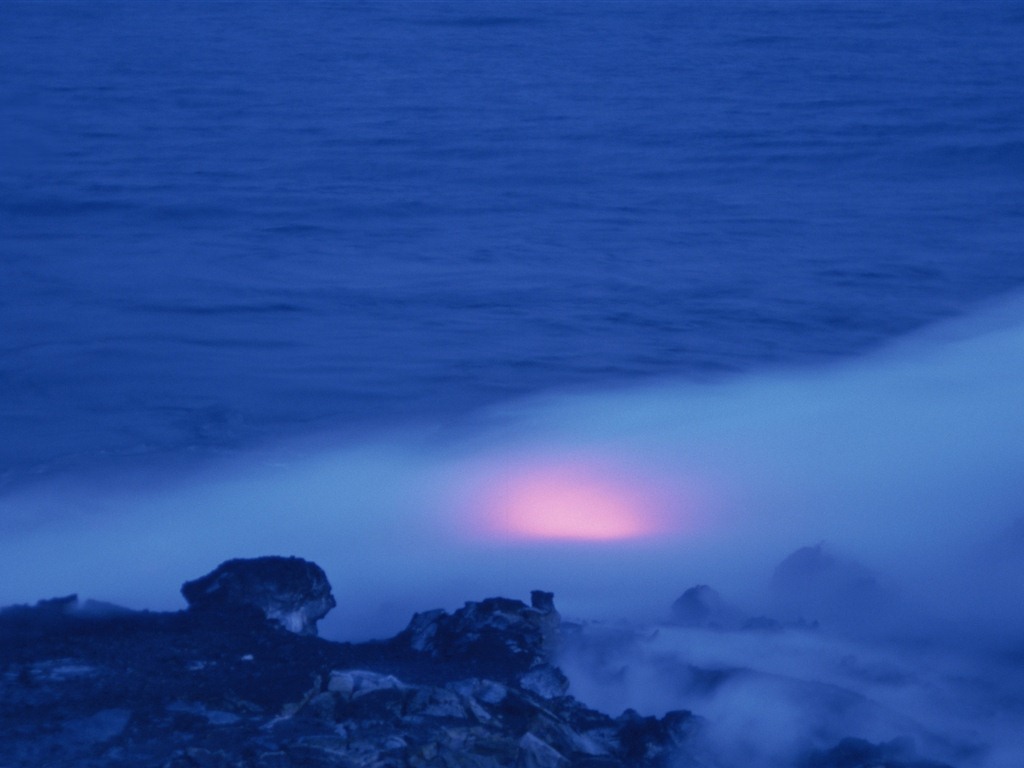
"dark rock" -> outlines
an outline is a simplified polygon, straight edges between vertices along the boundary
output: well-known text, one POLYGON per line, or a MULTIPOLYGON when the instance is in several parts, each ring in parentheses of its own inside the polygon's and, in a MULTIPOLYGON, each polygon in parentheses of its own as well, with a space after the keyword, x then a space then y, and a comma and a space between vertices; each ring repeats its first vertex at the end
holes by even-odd
POLYGON ((552 593, 535 591, 533 595, 533 607, 518 600, 503 598, 491 598, 478 602, 469 602, 452 614, 439 610, 416 614, 397 640, 412 650, 442 660, 461 660, 488 665, 506 672, 521 673, 548 663, 556 646, 560 617, 554 606, 552 593))
POLYGON ((733 629, 742 625, 743 615, 739 610, 727 603, 717 591, 706 585, 697 585, 686 590, 672 605, 672 618, 674 623, 688 627, 697 627, 719 629, 733 629))
POLYGON ((293 633, 316 635, 316 622, 328 613, 336 604, 324 571, 314 563, 295 557, 261 557, 252 559, 237 559, 224 562, 211 573, 183 585, 181 591, 188 602, 190 609, 204 611, 235 611, 248 608, 257 608, 267 618, 280 624, 293 633))
POLYGON ((41 600, 34 606, 11 606, 0 610, 0 615, 9 621, 16 620, 19 615, 24 617, 31 623, 36 624, 48 620, 59 620, 71 616, 90 616, 94 617, 132 614, 137 612, 111 603, 92 600, 81 601, 75 593, 67 596, 41 600))
POLYGON ((697 585, 685 591, 671 606, 672 623, 683 627, 730 631, 775 632, 784 630, 784 625, 776 619, 763 616, 751 617, 725 600, 717 591, 707 585, 697 585))
POLYGON ((860 564, 834 553, 823 544, 797 549, 779 564, 773 575, 771 585, 778 609, 783 612, 788 620, 820 621, 838 625, 863 623, 867 617, 878 621, 890 608, 890 597, 872 573, 860 564))
POLYGON ((534 693, 542 698, 549 699, 562 697, 568 693, 570 683, 568 679, 560 669, 552 665, 542 663, 534 666, 519 677, 519 683, 521 687, 534 693))
POLYGON ((663 718, 645 717, 630 709, 623 713, 617 720, 617 733, 624 760, 630 765, 656 764, 661 765, 670 762, 673 751, 684 744, 697 728, 698 720, 688 711, 669 711, 663 718))
POLYGON ((442 611, 417 615, 403 634, 389 641, 349 645, 281 631, 267 617, 277 610, 301 610, 311 596, 330 594, 319 570, 301 560, 276 559, 229 562, 184 589, 193 606, 188 611, 166 614, 77 611, 74 597, 0 612, 0 765, 5 767, 122 768, 129 766, 290 768, 294 766, 440 768, 659 768, 676 745, 681 732, 670 718, 614 718, 588 708, 566 694, 569 682, 549 657, 560 624, 551 593, 535 592, 529 605, 500 597, 469 604, 450 615, 442 611), (276 595, 272 607, 260 595, 276 595))
MULTIPOLYGON (((7 768, 126 768, 130 766, 300 768, 398 768, 674 768, 715 765, 703 752, 702 721, 688 712, 670 712, 660 719, 629 711, 614 719, 566 695, 567 681, 547 653, 560 624, 550 593, 535 593, 531 606, 501 597, 468 604, 451 615, 441 611, 418 615, 401 635, 388 641, 349 645, 282 631, 260 611, 232 597, 221 610, 213 597, 211 606, 168 614, 77 611, 70 597, 0 612, 0 766, 7 768)), ((802 768, 863 768, 870 764, 899 768, 939 768, 913 759, 913 753, 896 744, 874 745, 850 740, 826 752, 809 754, 802 768)), ((232 577, 218 580, 217 573, 239 571, 229 563, 191 589, 210 595, 233 590, 232 577)))
POLYGON ((554 600, 554 596, 553 592, 534 590, 531 593, 531 607, 545 613, 549 613, 555 611, 554 600))
POLYGON ((516 764, 517 768, 568 768, 569 760, 550 745, 538 738, 532 732, 528 732, 519 739, 517 744, 518 750, 516 764))

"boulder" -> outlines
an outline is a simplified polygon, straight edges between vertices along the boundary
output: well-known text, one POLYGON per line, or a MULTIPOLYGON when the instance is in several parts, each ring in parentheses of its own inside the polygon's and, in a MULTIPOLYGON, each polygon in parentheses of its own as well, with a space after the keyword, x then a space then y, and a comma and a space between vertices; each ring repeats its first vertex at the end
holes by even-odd
POLYGON ((336 604, 324 571, 314 563, 297 557, 268 556, 250 559, 235 559, 224 562, 209 574, 184 584, 180 590, 193 611, 225 611, 258 609, 268 619, 278 623, 288 630, 298 634, 315 635, 317 621, 328 613, 336 604))
POLYGON ((396 639, 414 651, 444 660, 473 659, 506 667, 513 671, 522 672, 548 663, 556 645, 560 617, 554 606, 552 593, 534 591, 530 607, 521 601, 507 598, 489 598, 479 602, 469 602, 452 614, 439 610, 416 614, 406 629, 396 639))
MULTIPOLYGON (((690 711, 678 710, 669 711, 661 718, 639 715, 635 710, 627 709, 616 721, 621 754, 627 764, 645 764, 664 765, 672 763, 672 754, 679 751, 693 736, 699 727, 700 722, 690 711)), ((677 760, 682 757, 681 753, 676 755, 677 760)))
POLYGON ((618 718, 593 710, 566 693, 567 679, 544 655, 559 621, 550 593, 535 593, 530 604, 497 598, 468 604, 458 612, 422 614, 402 640, 341 644, 282 631, 264 617, 303 611, 310 602, 330 597, 322 572, 310 563, 292 558, 264 558, 254 561, 232 561, 184 588, 192 604, 190 611, 81 614, 69 609, 77 601, 66 597, 0 615, 0 767, 119 768, 123 766, 296 768, 303 765, 331 768, 670 768, 687 745, 696 723, 687 713, 671 713, 658 720, 629 712, 618 718))
POLYGON ((739 627, 745 618, 741 611, 727 603, 717 591, 706 585, 697 585, 686 590, 673 604, 671 609, 673 622, 682 626, 721 629, 731 629, 739 627))

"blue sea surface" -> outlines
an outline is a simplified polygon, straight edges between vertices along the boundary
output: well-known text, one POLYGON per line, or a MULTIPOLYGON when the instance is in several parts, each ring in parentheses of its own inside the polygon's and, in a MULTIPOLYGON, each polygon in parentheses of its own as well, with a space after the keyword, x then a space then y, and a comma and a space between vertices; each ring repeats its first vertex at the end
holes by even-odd
POLYGON ((1024 4, 1017 0, 740 0, 656 2, 0 0, 0 607, 74 593, 132 609, 181 610, 180 586, 232 558, 295 554, 319 563, 335 587, 338 605, 321 626, 324 636, 348 640, 393 636, 416 612, 489 596, 551 591, 574 628, 558 659, 578 699, 611 712, 694 711, 709 765, 750 768, 804 764, 845 737, 918 746, 914 764, 1017 768, 1024 765, 1024 407, 1024 4), (703 627, 664 626, 674 601, 694 584, 713 594, 714 620, 703 627), (771 633, 737 629, 741 615, 779 622, 771 633), (806 564, 780 586, 779 566, 806 564))
POLYGON ((697 380, 849 357, 1024 283, 1024 11, 1018 2, 436 2, 6 2, 0 15, 0 482, 133 456, 232 450, 293 435, 456 418, 513 398, 565 388, 591 390, 668 375, 697 380))

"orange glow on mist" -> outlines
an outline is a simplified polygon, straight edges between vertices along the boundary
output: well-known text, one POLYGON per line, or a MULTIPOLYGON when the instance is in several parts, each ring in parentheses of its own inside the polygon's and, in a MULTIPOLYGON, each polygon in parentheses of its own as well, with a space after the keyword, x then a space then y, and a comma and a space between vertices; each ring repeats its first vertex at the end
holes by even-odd
POLYGON ((655 494, 637 479, 579 466, 558 466, 549 468, 529 468, 504 473, 484 484, 477 514, 482 513, 482 533, 489 538, 594 542, 634 539, 652 536, 670 528, 655 494))

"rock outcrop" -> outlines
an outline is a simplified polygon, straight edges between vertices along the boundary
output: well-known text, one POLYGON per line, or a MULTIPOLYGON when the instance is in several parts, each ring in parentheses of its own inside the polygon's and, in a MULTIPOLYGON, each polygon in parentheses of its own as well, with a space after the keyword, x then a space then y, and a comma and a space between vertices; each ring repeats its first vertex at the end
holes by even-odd
MULTIPOLYGON (((552 660, 561 624, 551 593, 534 592, 530 605, 504 597, 471 602, 451 614, 441 611, 417 614, 403 632, 389 640, 347 645, 282 629, 296 613, 314 622, 332 598, 321 569, 296 557, 227 562, 212 573, 185 586, 191 609, 174 613, 133 612, 105 605, 85 610, 73 596, 0 611, 0 766, 7 768, 308 768, 711 768, 723 765, 709 749, 704 720, 684 710, 650 718, 630 709, 617 716, 594 710, 567 694, 568 681, 552 660)), ((810 753, 802 768, 863 768, 875 764, 903 768, 932 768, 895 743, 878 745, 847 739, 829 750, 810 753)))
POLYGON ((568 681, 551 660, 560 622, 551 593, 535 592, 530 605, 503 597, 468 603, 450 615, 442 611, 418 614, 406 630, 391 640, 352 645, 281 630, 294 613, 314 620, 330 600, 329 586, 318 567, 292 557, 226 562, 212 573, 185 586, 191 609, 176 613, 82 612, 73 597, 0 611, 0 763, 4 768, 53 767, 260 768, 390 766, 453 768, 633 768, 686 765, 686 748, 701 720, 683 711, 652 719, 628 710, 617 718, 588 708, 567 694, 568 681))
POLYGON ((557 640, 560 617, 554 606, 552 592, 534 591, 531 595, 531 605, 508 598, 492 598, 479 602, 467 602, 464 607, 451 614, 439 610, 416 614, 406 629, 395 638, 395 642, 414 652, 445 663, 454 663, 467 670, 486 668, 489 673, 513 680, 521 687, 547 699, 563 696, 568 692, 569 681, 561 671, 551 663, 557 640))
POLYGON ((741 622, 742 616, 740 611, 729 605, 715 589, 706 585, 697 585, 686 590, 671 606, 671 610, 673 622, 682 626, 730 629, 741 622))
POLYGON ((261 557, 252 559, 235 559, 224 562, 209 574, 184 584, 181 591, 192 610, 207 611, 235 611, 256 608, 267 618, 280 624, 293 633, 316 635, 316 622, 337 605, 324 571, 314 563, 295 557, 261 557))
POLYGON ((862 565, 833 551, 824 544, 820 543, 814 546, 803 547, 793 552, 777 566, 771 580, 771 586, 775 607, 785 621, 819 622, 831 626, 855 627, 859 624, 882 621, 888 612, 893 609, 892 596, 887 593, 871 571, 862 565))
POLYGON ((686 590, 671 606, 671 623, 682 627, 712 630, 772 632, 782 629, 782 624, 773 618, 762 616, 750 616, 728 602, 714 589, 707 585, 697 585, 686 590))

